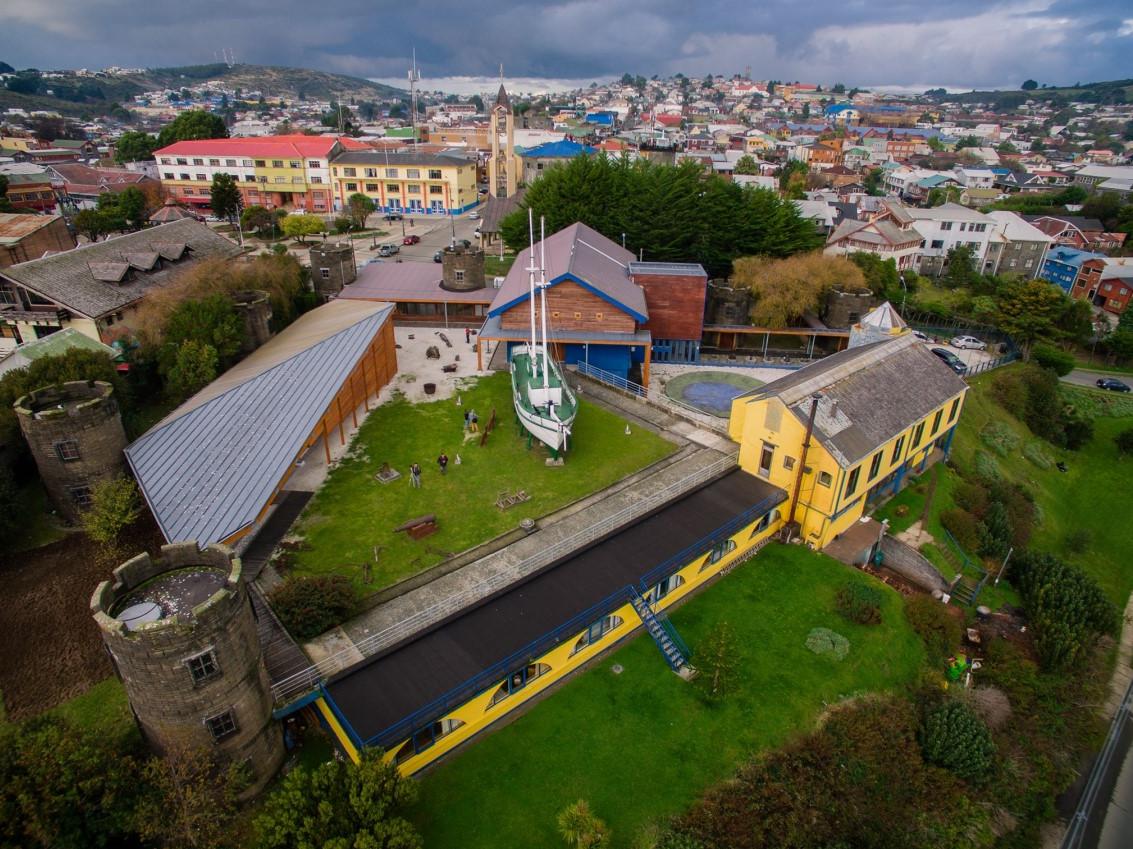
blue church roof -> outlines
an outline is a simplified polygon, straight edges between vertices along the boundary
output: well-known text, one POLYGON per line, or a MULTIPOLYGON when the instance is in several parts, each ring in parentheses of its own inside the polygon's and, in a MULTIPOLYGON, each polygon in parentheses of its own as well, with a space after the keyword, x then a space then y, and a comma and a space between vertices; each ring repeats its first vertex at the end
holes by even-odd
POLYGON ((1076 267, 1080 266, 1087 260, 1098 258, 1104 258, 1104 255, 1068 247, 1057 247, 1049 252, 1047 260, 1076 267))
POLYGON ((565 140, 550 142, 522 151, 519 155, 526 158, 572 158, 584 154, 596 154, 597 149, 581 143, 565 140))

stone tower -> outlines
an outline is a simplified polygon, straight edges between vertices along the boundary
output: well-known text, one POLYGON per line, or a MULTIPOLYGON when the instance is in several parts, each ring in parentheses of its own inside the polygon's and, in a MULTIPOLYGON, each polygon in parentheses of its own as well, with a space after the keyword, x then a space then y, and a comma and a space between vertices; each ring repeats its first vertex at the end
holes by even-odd
POLYGON ((489 116, 489 131, 491 143, 491 153, 489 161, 489 191, 493 197, 502 198, 509 197, 515 193, 518 187, 516 160, 514 148, 514 120, 513 111, 505 87, 501 83, 495 103, 492 105, 489 116), (504 142, 501 148, 501 133, 504 137, 504 142))
POLYGON ((485 266, 483 250, 477 247, 465 248, 460 243, 445 248, 442 255, 443 269, 441 288, 451 291, 472 291, 485 288, 485 266))
POLYGON ((94 485, 122 474, 125 467, 124 449, 127 443, 118 406, 109 383, 98 381, 74 381, 42 388, 18 399, 14 407, 21 429, 28 443, 49 496, 62 514, 72 521, 76 521, 82 509, 89 505, 94 485))
POLYGON ((250 353, 265 343, 273 334, 270 325, 272 310, 269 293, 261 290, 246 290, 232 293, 231 297, 238 313, 242 316, 245 331, 242 349, 243 353, 250 353))
POLYGON ((114 569, 114 580, 101 582, 91 598, 91 608, 146 742, 160 755, 177 742, 218 748, 230 762, 248 764, 253 780, 245 795, 256 795, 277 771, 285 756, 281 726, 272 717, 272 698, 255 619, 239 560, 226 546, 211 545, 202 550, 192 542, 163 546, 160 560, 143 553, 114 569))
POLYGON ((342 291, 343 287, 356 279, 357 273, 354 253, 350 244, 322 243, 311 246, 309 250, 313 287, 322 302, 335 297, 342 291))

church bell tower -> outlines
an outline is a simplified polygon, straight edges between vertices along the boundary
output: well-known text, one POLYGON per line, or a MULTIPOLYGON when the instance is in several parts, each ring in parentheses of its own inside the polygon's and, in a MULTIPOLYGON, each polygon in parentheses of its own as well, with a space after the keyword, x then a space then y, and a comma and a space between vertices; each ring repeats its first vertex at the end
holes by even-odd
POLYGON ((514 143, 514 116, 508 95, 504 86, 501 82, 497 97, 490 111, 489 130, 491 141, 491 154, 489 162, 489 191, 493 197, 502 198, 510 197, 518 189, 514 143))

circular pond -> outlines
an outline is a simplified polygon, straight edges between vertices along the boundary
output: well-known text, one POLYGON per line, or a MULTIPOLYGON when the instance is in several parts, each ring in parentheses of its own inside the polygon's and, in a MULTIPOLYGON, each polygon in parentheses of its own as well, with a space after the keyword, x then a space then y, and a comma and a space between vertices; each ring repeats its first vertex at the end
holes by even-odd
POLYGON ((761 386, 762 382, 743 374, 718 371, 700 371, 679 375, 669 380, 665 386, 665 393, 671 398, 715 416, 726 419, 730 414, 732 400, 739 395, 761 386))

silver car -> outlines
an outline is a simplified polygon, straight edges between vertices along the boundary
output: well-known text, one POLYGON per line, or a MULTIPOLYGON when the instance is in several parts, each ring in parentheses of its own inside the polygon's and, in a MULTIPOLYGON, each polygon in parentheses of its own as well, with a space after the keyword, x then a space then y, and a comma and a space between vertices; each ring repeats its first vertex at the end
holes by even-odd
POLYGON ((986 347, 985 343, 975 337, 965 335, 955 337, 951 339, 949 344, 954 348, 963 349, 984 350, 986 347))

